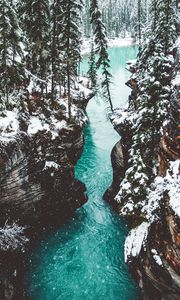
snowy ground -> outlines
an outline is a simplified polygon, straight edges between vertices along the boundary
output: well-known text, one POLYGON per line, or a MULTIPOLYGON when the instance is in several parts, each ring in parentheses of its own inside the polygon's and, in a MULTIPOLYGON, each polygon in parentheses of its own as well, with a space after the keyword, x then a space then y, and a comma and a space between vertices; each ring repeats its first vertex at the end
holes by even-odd
MULTIPOLYGON (((51 113, 48 118, 43 113, 41 106, 37 107, 36 111, 26 115, 27 133, 30 137, 34 135, 39 131, 43 131, 50 132, 52 136, 52 140, 59 136, 61 129, 68 127, 68 103, 67 96, 62 98, 57 98, 56 101, 58 108, 56 109, 51 109, 51 113), (61 109, 63 116, 62 121, 57 116, 61 109)), ((16 137, 20 131, 20 116, 21 114, 17 106, 10 110, 4 110, 3 114, 0 115, 0 143, 7 143, 16 137)), ((72 89, 71 91, 72 93, 73 99, 77 99, 80 101, 84 101, 88 98, 92 91, 87 88, 88 82, 86 77, 80 77, 79 80, 81 82, 76 82, 76 90, 72 89)), ((83 111, 74 104, 71 104, 71 115, 74 122, 82 127, 87 122, 87 118, 83 111)), ((30 92, 32 92, 32 88, 29 88, 30 92)), ((31 87, 34 85, 30 83, 31 87)))
MULTIPOLYGON (((129 37, 125 37, 127 38, 121 38, 109 39, 108 42, 108 46, 111 47, 116 47, 131 46, 133 43, 133 39, 129 37)), ((90 53, 91 47, 91 39, 84 39, 82 45, 81 53, 82 55, 86 55, 90 53)))

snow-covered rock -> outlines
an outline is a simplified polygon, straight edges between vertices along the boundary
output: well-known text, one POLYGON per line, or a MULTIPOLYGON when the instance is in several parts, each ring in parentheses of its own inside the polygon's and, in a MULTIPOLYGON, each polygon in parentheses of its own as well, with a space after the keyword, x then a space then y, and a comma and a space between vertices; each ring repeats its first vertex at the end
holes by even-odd
POLYGON ((147 237, 148 233, 149 222, 144 222, 137 227, 137 228, 131 230, 125 242, 125 262, 127 262, 129 258, 138 256, 143 246, 143 241, 144 243, 147 237))

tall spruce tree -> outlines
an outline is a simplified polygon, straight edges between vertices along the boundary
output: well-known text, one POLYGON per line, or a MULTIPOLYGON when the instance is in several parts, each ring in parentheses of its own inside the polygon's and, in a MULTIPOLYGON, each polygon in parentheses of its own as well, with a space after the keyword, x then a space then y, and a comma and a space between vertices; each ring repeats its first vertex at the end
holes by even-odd
POLYGON ((83 16, 83 24, 84 34, 87 38, 88 37, 91 35, 91 26, 90 22, 89 7, 90 1, 88 0, 84 0, 83 16))
POLYGON ((175 41, 176 37, 176 25, 175 27, 176 21, 175 10, 176 4, 176 0, 159 0, 157 1, 158 19, 158 26, 155 30, 156 39, 160 42, 158 43, 162 45, 162 49, 166 56, 169 53, 167 52, 172 50, 171 49, 175 41))
POLYGON ((154 167, 156 164, 156 154, 161 138, 161 130, 163 123, 168 117, 170 106, 170 101, 173 91, 172 83, 173 71, 175 66, 175 62, 172 57, 173 51, 173 44, 177 35, 175 28, 175 11, 169 8, 175 7, 175 1, 161 0, 157 0, 155 9, 151 10, 151 20, 152 20, 150 36, 140 52, 136 75, 137 87, 136 107, 130 107, 134 114, 134 119, 131 124, 131 120, 126 119, 127 124, 131 127, 132 135, 131 146, 128 163, 129 167, 126 173, 125 178, 121 184, 119 196, 123 204, 130 201, 134 204, 135 210, 140 211, 140 208, 147 199, 151 184, 156 176, 154 167), (172 27, 167 29, 166 22, 172 27), (128 186, 128 190, 124 188, 126 183, 128 186))
POLYGON ((9 100, 9 93, 17 86, 22 83, 23 79, 23 70, 22 66, 19 62, 22 57, 22 53, 20 45, 21 37, 21 31, 17 19, 16 13, 12 5, 11 1, 7 0, 0 0, 0 62, 1 66, 0 70, 1 80, 0 85, 0 89, 3 95, 6 96, 7 105, 9 100))
POLYGON ((142 33, 141 24, 141 17, 142 19, 141 11, 141 7, 142 3, 141 0, 138 0, 138 35, 139 47, 141 48, 142 33))
POLYGON ((52 76, 51 84, 51 88, 52 100, 53 100, 55 95, 54 90, 56 85, 57 86, 58 84, 60 91, 60 98, 61 96, 61 86, 65 77, 64 63, 63 60, 63 50, 64 50, 61 44, 61 36, 63 28, 63 6, 61 2, 57 0, 53 0, 51 7, 51 25, 52 23, 51 30, 51 62, 52 72, 51 76, 52 76))
POLYGON ((158 5, 158 0, 152 0, 151 4, 150 5, 150 14, 152 19, 151 20, 151 27, 153 33, 156 29, 157 24, 158 12, 157 3, 158 5))
POLYGON ((63 58, 65 66, 67 79, 68 101, 68 108, 69 118, 71 118, 71 83, 73 78, 77 76, 78 67, 81 57, 80 52, 80 48, 81 42, 80 44, 81 33, 80 29, 81 21, 81 15, 83 4, 81 0, 75 0, 77 1, 71 0, 61 0, 60 2, 62 6, 63 13, 62 14, 62 27, 61 40, 61 44, 63 48, 63 58))
POLYGON ((110 107, 111 111, 113 111, 113 106, 111 98, 110 88, 111 78, 112 76, 109 70, 110 68, 110 61, 108 53, 108 47, 106 35, 106 29, 101 19, 101 13, 99 9, 98 2, 97 0, 91 0, 90 9, 91 21, 93 28, 94 35, 94 39, 96 47, 95 52, 98 56, 97 62, 97 66, 98 70, 101 66, 102 70, 103 78, 104 78, 102 84, 103 89, 105 98, 108 100, 110 107))
MULTIPOLYGON (((26 34, 27 40, 27 49, 26 49, 29 54, 30 59, 31 63, 31 71, 36 75, 42 79, 46 79, 47 73, 49 68, 50 48, 50 11, 49 0, 26 0, 22 2, 24 3, 19 3, 19 13, 21 20, 21 25, 26 34)), ((42 93, 44 88, 42 83, 41 87, 42 93)))
POLYGON ((88 75, 91 83, 90 87, 94 90, 96 90, 97 80, 97 73, 96 62, 95 55, 94 46, 94 42, 92 42, 90 55, 89 58, 89 66, 88 75))

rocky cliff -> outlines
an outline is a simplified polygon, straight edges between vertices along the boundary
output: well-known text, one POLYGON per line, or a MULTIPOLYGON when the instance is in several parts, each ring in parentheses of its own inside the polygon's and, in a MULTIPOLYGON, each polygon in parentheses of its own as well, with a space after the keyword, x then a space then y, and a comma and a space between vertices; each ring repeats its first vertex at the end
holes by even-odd
POLYGON ((66 215, 82 205, 87 200, 84 194, 85 186, 74 178, 74 166, 81 154, 83 147, 83 138, 82 127, 78 125, 69 125, 69 126, 59 129, 58 136, 53 140, 52 135, 45 130, 39 131, 31 136, 26 135, 22 133, 7 143, 1 142, 1 154, 0 158, 1 162, 0 201, 1 212, 0 213, 2 226, 8 218, 19 223, 34 226, 43 226, 53 224, 56 218, 60 223, 66 215))
POLYGON ((50 99, 43 100, 37 99, 32 95, 27 98, 19 99, 15 106, 10 109, 2 110, 0 118, 0 224, 1 228, 0 233, 1 237, 0 242, 1 259, 0 260, 0 300, 13 299, 20 300, 28 298, 23 287, 23 281, 24 261, 29 248, 32 244, 43 232, 48 231, 63 223, 73 212, 87 201, 86 190, 85 185, 74 177, 74 167, 82 152, 84 140, 83 135, 83 129, 87 122, 87 118, 85 114, 85 109, 89 99, 94 95, 84 85, 83 79, 76 90, 73 94, 71 119, 68 118, 68 108, 66 96, 50 104, 50 99))
POLYGON ((137 63, 129 62, 129 69, 133 74, 127 84, 132 90, 129 100, 129 108, 115 111, 111 119, 115 128, 122 138, 114 147, 111 155, 113 170, 113 181, 111 186, 104 195, 105 199, 113 204, 120 215, 124 217, 129 225, 130 231, 125 243, 125 260, 142 290, 143 299, 150 300, 154 299, 175 300, 180 298, 180 145, 179 122, 180 118, 179 87, 179 70, 177 62, 179 56, 176 45, 173 54, 165 57, 159 54, 155 44, 150 42, 140 55, 140 59, 137 63), (147 54, 149 50, 151 54, 149 61, 147 54))

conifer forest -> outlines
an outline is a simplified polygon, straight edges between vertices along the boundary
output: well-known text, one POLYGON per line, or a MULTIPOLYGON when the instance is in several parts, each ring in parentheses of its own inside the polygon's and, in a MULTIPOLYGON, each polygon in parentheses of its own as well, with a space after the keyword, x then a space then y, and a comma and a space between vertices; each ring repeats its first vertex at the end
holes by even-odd
POLYGON ((180 34, 180 0, 0 0, 0 300, 180 300, 180 34))

